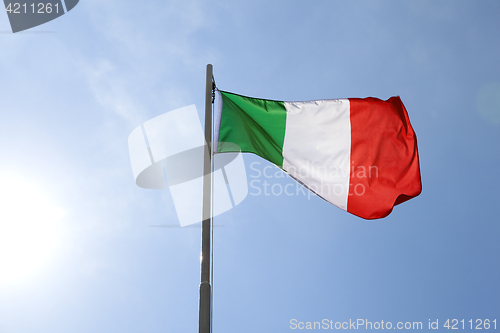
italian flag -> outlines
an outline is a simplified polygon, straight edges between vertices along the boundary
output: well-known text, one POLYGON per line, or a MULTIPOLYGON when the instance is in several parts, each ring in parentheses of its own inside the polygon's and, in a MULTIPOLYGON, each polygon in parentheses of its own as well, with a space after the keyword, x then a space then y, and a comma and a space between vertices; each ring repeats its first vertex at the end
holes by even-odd
POLYGON ((253 153, 273 163, 298 182, 320 197, 340 208, 362 218, 369 219, 381 218, 390 214, 394 206, 419 195, 421 191, 421 183, 416 136, 405 108, 399 97, 392 97, 386 101, 375 98, 358 98, 287 102, 252 98, 219 90, 219 107, 215 133, 216 153, 234 152, 234 148, 222 143, 229 142, 238 145, 242 152, 253 153))

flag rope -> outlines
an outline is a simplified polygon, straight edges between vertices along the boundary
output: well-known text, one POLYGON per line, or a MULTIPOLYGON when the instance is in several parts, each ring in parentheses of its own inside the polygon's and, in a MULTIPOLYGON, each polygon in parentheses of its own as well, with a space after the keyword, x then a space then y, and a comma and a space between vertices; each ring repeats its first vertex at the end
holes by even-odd
MULTIPOLYGON (((216 88, 215 81, 212 74, 212 123, 211 121, 212 128, 211 132, 212 136, 210 144, 212 148, 211 155, 212 153, 211 164, 211 213, 213 216, 214 208, 214 154, 214 144, 218 144, 213 142, 215 129, 214 121, 215 115, 214 117, 215 86, 216 88)), ((211 307, 210 316, 211 317, 210 324, 210 332, 212 332, 213 320, 213 296, 214 282, 213 278, 214 256, 214 219, 215 218, 211 217, 211 274, 210 278, 211 292, 211 300, 210 309, 211 307)))

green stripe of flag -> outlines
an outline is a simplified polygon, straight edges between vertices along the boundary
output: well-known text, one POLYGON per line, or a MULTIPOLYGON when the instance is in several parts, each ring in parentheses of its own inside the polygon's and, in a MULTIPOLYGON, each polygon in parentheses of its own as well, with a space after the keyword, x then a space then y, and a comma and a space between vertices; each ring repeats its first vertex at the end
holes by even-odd
POLYGON ((283 102, 279 101, 268 100, 251 98, 227 92, 221 91, 222 99, 222 107, 219 136, 218 153, 231 152, 230 148, 219 143, 228 142, 237 144, 243 152, 253 153, 273 163, 281 168, 283 165, 283 147, 285 134, 286 120, 286 110, 283 102))

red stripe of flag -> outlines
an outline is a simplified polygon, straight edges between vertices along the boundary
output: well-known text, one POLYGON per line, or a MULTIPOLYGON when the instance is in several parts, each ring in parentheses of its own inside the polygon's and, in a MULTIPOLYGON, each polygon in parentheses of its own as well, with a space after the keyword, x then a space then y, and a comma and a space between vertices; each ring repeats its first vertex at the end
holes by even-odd
POLYGON ((419 195, 422 189, 416 135, 411 125, 405 108, 399 97, 392 97, 386 101, 374 98, 367 98, 363 99, 355 98, 350 99, 351 143, 351 153, 350 188, 347 207, 347 211, 362 218, 369 219, 381 218, 390 214, 394 206, 419 195))

